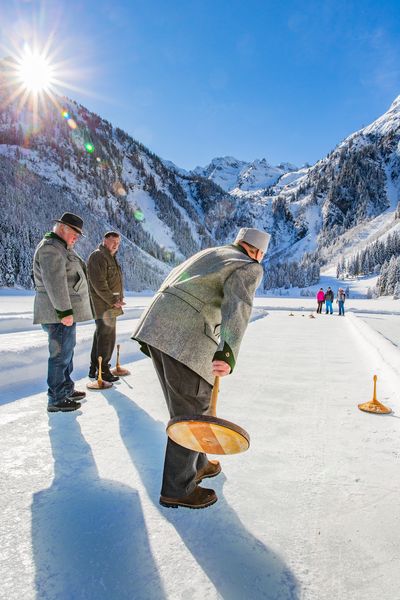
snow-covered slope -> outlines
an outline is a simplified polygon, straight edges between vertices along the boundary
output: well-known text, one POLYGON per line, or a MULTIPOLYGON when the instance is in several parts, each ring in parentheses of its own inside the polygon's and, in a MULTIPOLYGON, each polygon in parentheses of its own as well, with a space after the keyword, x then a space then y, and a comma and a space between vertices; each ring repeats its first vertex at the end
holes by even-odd
POLYGON ((233 193, 237 191, 254 191, 267 188, 274 184, 282 177, 288 173, 297 172, 299 168, 288 163, 283 163, 275 167, 270 165, 265 158, 261 159, 257 159, 250 163, 227 156, 226 157, 214 158, 208 166, 204 167, 197 167, 191 172, 209 179, 221 187, 226 191, 233 193))
MULTIPOLYGON (((277 195, 297 225, 297 229, 301 228, 300 239, 289 239, 289 246, 281 239, 273 246, 273 253, 282 260, 299 259, 307 252, 317 252, 324 262, 332 265, 341 257, 350 255, 397 228, 399 223, 395 213, 400 197, 400 96, 393 103, 386 113, 369 126, 351 135, 341 143, 325 158, 316 163, 313 167, 282 177, 278 183, 270 189, 267 197, 259 192, 253 195, 246 194, 246 199, 257 206, 262 202, 266 207, 272 207, 277 195)), ((257 211, 257 222, 264 221, 266 210, 257 211)))
POLYGON ((29 101, 22 109, 17 101, 10 101, 9 75, 5 63, 0 63, 0 164, 0 185, 4 203, 0 221, 0 260, 1 270, 0 285, 31 285, 29 264, 34 247, 43 233, 64 210, 78 212, 84 216, 88 238, 81 247, 84 257, 99 244, 105 230, 118 229, 124 236, 127 254, 126 285, 132 289, 155 288, 172 265, 200 249, 213 244, 213 221, 207 228, 205 216, 207 204, 215 205, 227 195, 218 186, 197 176, 189 176, 182 170, 168 166, 159 158, 124 132, 72 100, 57 97, 58 106, 49 101, 42 102, 38 115, 29 101))

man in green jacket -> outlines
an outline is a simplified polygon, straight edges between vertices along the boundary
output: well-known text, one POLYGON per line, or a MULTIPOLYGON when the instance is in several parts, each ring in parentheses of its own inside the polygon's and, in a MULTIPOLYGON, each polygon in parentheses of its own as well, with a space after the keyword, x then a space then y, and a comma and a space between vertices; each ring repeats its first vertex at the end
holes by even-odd
POLYGON ((120 233, 110 231, 105 234, 102 242, 99 246, 90 256, 88 262, 88 270, 90 289, 94 309, 96 328, 93 340, 89 373, 89 378, 97 378, 98 358, 102 356, 102 376, 105 381, 112 382, 118 381, 119 377, 113 375, 110 370, 110 364, 116 341, 116 317, 123 314, 122 306, 126 303, 123 300, 123 281, 122 272, 116 258, 120 243, 120 233))

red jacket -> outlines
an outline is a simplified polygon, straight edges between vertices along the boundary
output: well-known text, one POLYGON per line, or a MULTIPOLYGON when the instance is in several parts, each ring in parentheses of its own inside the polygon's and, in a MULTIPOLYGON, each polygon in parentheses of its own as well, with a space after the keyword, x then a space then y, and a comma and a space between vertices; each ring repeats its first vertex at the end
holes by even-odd
POLYGON ((325 299, 325 295, 323 291, 321 289, 319 292, 318 290, 317 297, 317 301, 319 302, 323 302, 325 299))

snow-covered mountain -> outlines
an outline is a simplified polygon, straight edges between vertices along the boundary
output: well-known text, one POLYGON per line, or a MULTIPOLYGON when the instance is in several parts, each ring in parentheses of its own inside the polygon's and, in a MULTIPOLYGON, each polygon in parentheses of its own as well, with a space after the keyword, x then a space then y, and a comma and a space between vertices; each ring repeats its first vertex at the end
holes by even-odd
POLYGON ((389 231, 396 231, 400 224, 396 211, 400 198, 400 96, 393 103, 387 112, 370 125, 351 135, 342 142, 326 157, 307 170, 302 177, 287 183, 284 187, 276 186, 271 191, 273 197, 278 195, 287 206, 294 219, 302 221, 306 230, 302 240, 291 248, 289 255, 301 255, 306 251, 317 250, 324 261, 332 262, 340 255, 349 255, 379 238, 387 236, 389 231))
POLYGON ((66 210, 77 212, 84 217, 87 236, 80 244, 80 250, 85 257, 99 243, 106 229, 118 229, 124 237, 120 252, 128 289, 154 289, 170 268, 178 261, 204 247, 231 241, 240 226, 254 226, 271 232, 272 238, 267 259, 268 264, 305 260, 310 277, 315 280, 317 259, 327 268, 399 227, 399 211, 395 211, 400 197, 400 96, 385 114, 367 127, 351 135, 314 166, 299 169, 287 164, 271 167, 264 159, 248 163, 229 157, 213 160, 208 167, 188 172, 157 156, 126 133, 72 100, 61 98, 40 106, 35 122, 34 107, 27 104, 21 109, 17 98, 11 101, 7 69, 1 63, 0 68, 0 185, 3 209, 0 213, 0 285, 31 286, 31 260, 34 247, 53 219, 66 210))
POLYGON ((207 167, 197 167, 191 172, 211 180, 226 191, 233 193, 239 190, 248 191, 253 191, 268 188, 278 182, 281 177, 289 173, 296 173, 299 168, 289 163, 283 163, 275 167, 270 165, 265 158, 261 159, 257 159, 252 162, 241 161, 229 156, 214 158, 207 167))
POLYGON ((118 229, 123 235, 121 253, 128 289, 155 289, 173 264, 203 247, 214 244, 215 222, 207 219, 207 207, 233 203, 232 198, 212 182, 167 166, 162 160, 124 132, 72 100, 61 98, 41 105, 35 120, 34 106, 27 104, 21 109, 17 100, 11 101, 7 68, 4 62, 0 67, 0 186, 3 202, 0 218, 0 285, 31 286, 30 265, 33 249, 45 230, 52 226, 52 220, 66 210, 77 212, 84 217, 87 237, 80 242, 79 249, 85 257, 101 240, 106 229, 118 229))

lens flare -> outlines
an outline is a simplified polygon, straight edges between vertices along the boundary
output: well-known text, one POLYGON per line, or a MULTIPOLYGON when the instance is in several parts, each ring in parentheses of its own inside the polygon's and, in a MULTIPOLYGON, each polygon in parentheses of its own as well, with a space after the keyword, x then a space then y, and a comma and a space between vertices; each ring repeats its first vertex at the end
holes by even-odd
POLYGON ((136 221, 140 222, 144 220, 144 215, 142 211, 138 209, 134 211, 133 215, 136 221))
POLYGON ((85 143, 85 148, 88 153, 93 153, 94 151, 94 145, 90 143, 85 143))
POLYGON ((65 120, 72 130, 79 128, 71 116, 70 111, 66 108, 62 94, 64 89, 69 89, 80 92, 87 93, 86 86, 86 78, 84 88, 78 85, 84 74, 85 69, 81 66, 76 66, 79 62, 79 58, 65 55, 66 43, 57 34, 57 26, 50 32, 47 38, 43 38, 34 26, 22 23, 17 32, 17 26, 11 28, 1 36, 0 44, 1 52, 5 57, 0 60, 1 98, 1 111, 12 105, 17 115, 26 110, 23 121, 24 133, 30 127, 34 135, 45 126, 54 107, 61 119, 65 120))

